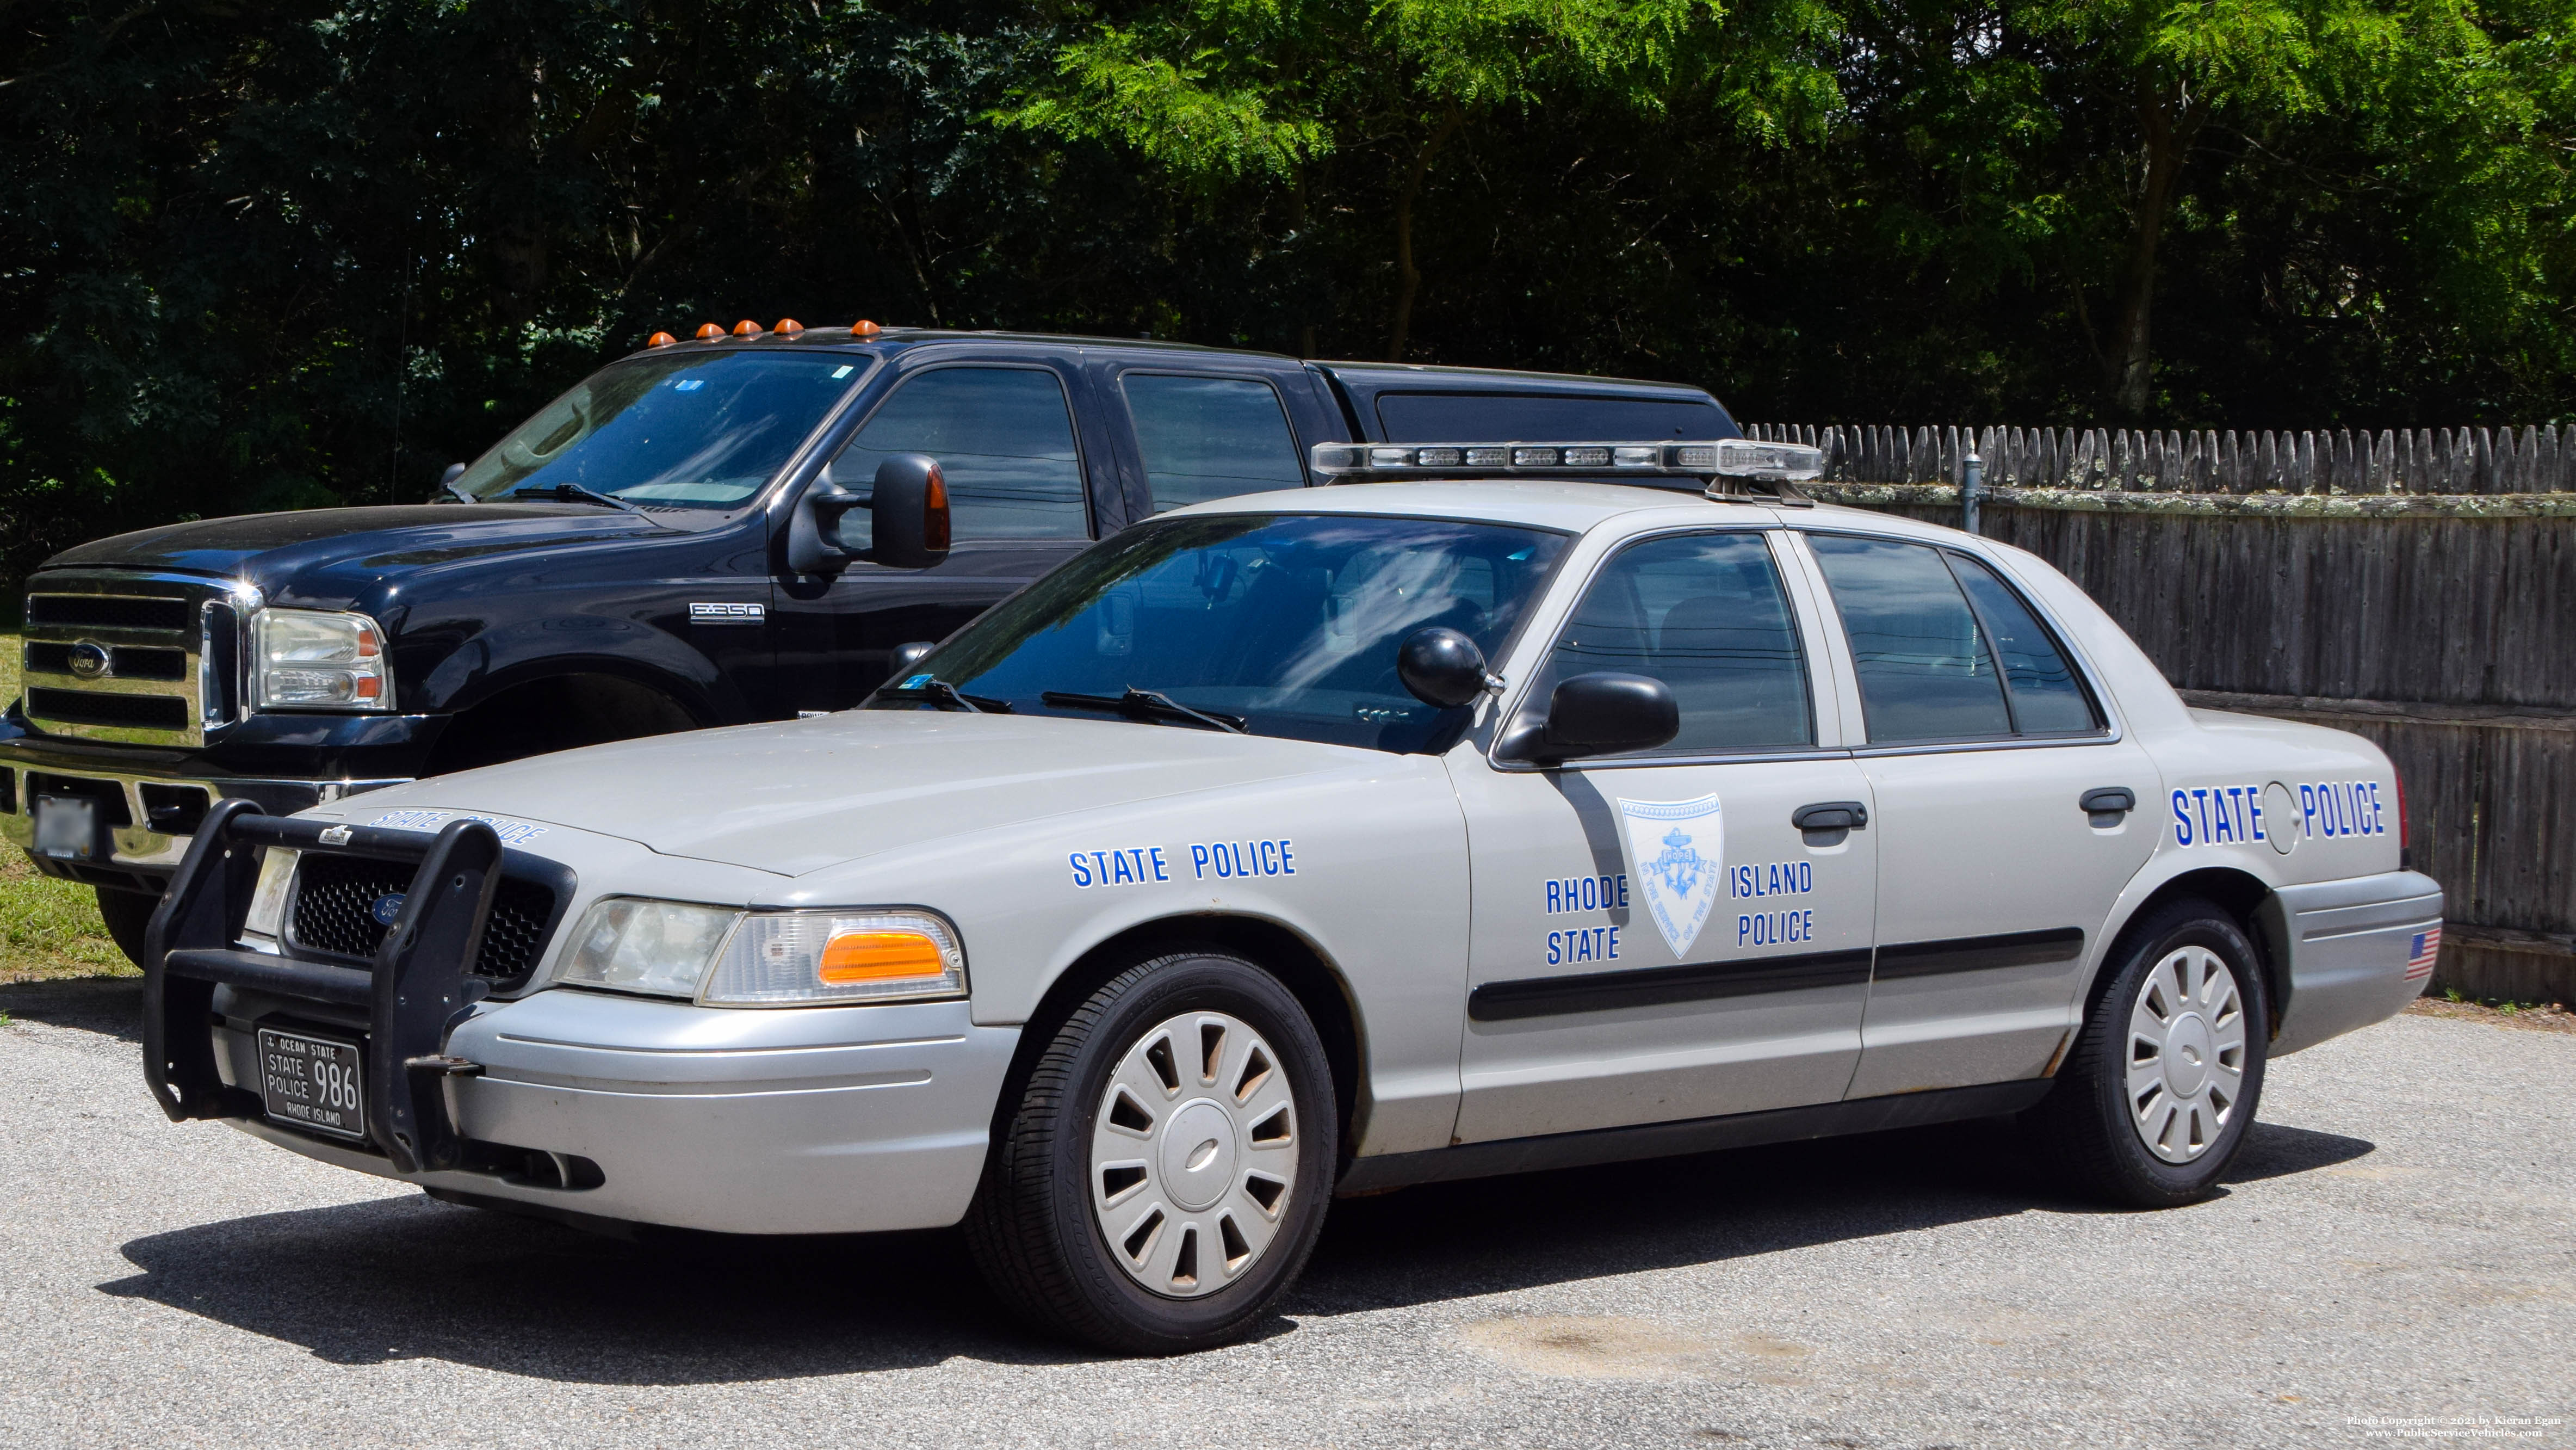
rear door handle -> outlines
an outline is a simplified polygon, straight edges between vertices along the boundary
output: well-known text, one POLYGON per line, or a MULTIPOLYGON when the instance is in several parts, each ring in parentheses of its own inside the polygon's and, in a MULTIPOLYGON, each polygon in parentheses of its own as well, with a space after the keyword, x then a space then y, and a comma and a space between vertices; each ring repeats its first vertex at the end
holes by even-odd
POLYGON ((2136 797, 2130 789, 2118 787, 2105 787, 2087 791, 2079 798, 2079 808, 2091 818, 2091 824, 2098 826, 2117 825, 2120 817, 2135 809, 2136 797))
POLYGON ((1854 801, 1838 801, 1808 804, 1793 811, 1791 819, 1793 827, 1802 831, 1824 831, 1866 829, 1868 814, 1865 803, 1854 801))

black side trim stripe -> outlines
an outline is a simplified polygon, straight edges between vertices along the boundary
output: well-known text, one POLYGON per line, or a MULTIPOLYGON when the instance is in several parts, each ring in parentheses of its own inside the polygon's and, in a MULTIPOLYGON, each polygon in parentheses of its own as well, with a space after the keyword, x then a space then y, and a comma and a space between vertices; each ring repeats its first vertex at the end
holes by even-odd
POLYGON ((1669 1004, 1866 983, 1870 978, 1871 952, 1863 948, 1721 962, 1495 982, 1479 986, 1469 995, 1468 1016, 1474 1021, 1498 1021, 1669 1004))
POLYGON ((2009 967, 2039 965, 2075 959, 2082 954, 2086 934, 2080 928, 2064 928, 1882 946, 1877 951, 1876 979, 1883 981, 2009 967))

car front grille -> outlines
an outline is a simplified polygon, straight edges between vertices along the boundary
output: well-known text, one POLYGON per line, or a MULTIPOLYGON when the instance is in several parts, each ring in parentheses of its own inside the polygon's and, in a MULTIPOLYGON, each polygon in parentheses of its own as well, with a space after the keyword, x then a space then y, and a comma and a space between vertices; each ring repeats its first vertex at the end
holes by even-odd
POLYGON ((206 726, 232 720, 238 703, 239 617, 227 582, 195 577, 108 570, 68 570, 47 572, 25 600, 23 662, 26 717, 39 733, 133 744, 191 746, 203 744, 206 726))
MULTIPOLYGON (((357 960, 373 959, 389 928, 374 915, 378 901, 403 895, 411 884, 413 869, 402 863, 307 852, 298 863, 296 894, 289 924, 289 941, 296 948, 357 960)), ((473 973, 505 989, 521 984, 535 968, 557 917, 558 892, 543 883, 505 875, 498 885, 473 973)))

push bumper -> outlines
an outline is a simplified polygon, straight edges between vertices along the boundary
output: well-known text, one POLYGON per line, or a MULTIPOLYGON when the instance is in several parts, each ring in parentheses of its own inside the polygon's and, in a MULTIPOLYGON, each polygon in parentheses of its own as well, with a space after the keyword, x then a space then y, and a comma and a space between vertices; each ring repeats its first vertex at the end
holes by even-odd
POLYGON ((2288 947, 2290 991, 2270 1053, 2279 1057, 2393 1016, 2425 990, 2432 962, 2418 946, 2436 946, 2445 901, 2439 882, 2418 872, 2400 871, 2371 876, 2278 888, 2268 909, 2279 913, 2271 926, 2276 939, 2288 947))
POLYGON ((47 874, 110 888, 159 893, 179 866, 204 816, 222 799, 247 799, 266 813, 281 816, 364 791, 401 783, 404 778, 318 779, 226 775, 192 771, 183 765, 149 766, 106 758, 102 752, 50 748, 23 738, 0 742, 0 769, 9 779, 0 792, 0 837, 22 849, 47 874), (35 801, 41 795, 79 795, 95 802, 101 830, 86 855, 70 857, 43 856, 35 853, 35 801))
POLYGON ((148 1082, 171 1119, 221 1118, 308 1157, 445 1192, 509 1200, 560 1213, 742 1233, 856 1232, 943 1226, 961 1218, 983 1167, 993 1112, 1019 1033, 972 1024, 967 1002, 780 1009, 714 1009, 561 987, 495 1005, 470 974, 503 854, 488 824, 460 820, 431 835, 266 816, 245 802, 226 801, 211 812, 148 930, 143 1051, 148 1082), (237 949, 264 846, 418 863, 378 957, 364 968, 237 949), (263 1028, 357 1045, 364 1138, 330 1138, 266 1112, 263 1028))

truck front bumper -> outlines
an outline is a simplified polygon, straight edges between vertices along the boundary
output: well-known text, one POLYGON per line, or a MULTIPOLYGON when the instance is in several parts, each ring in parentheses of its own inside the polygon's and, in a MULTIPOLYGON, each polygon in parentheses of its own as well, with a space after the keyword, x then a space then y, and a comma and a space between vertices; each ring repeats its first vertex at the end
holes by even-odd
MULTIPOLYGON (((993 1113, 1019 1031, 974 1025, 966 1002, 781 1009, 719 1009, 561 988, 485 1008, 452 1031, 447 1054, 479 1065, 480 1075, 447 1078, 449 1109, 473 1166, 402 1173, 385 1155, 324 1139, 255 1114, 232 1119, 236 1126, 307 1157, 451 1194, 520 1202, 543 1211, 733 1233, 848 1233, 943 1227, 962 1218, 984 1165, 993 1113)), ((216 1057, 227 1085, 254 1089, 259 1079, 256 1027, 268 1016, 253 993, 217 995, 216 1057)))
POLYGON ((198 770, 185 763, 147 764, 115 759, 106 751, 52 747, 23 737, 0 742, 0 772, 8 778, 0 794, 0 837, 25 851, 41 872, 90 885, 159 894, 184 857, 198 825, 217 800, 249 799, 270 815, 286 815, 363 791, 401 783, 406 777, 375 779, 307 779, 229 775, 198 770), (68 857, 38 855, 35 849, 35 801, 45 795, 77 795, 95 802, 101 828, 87 855, 68 857))

